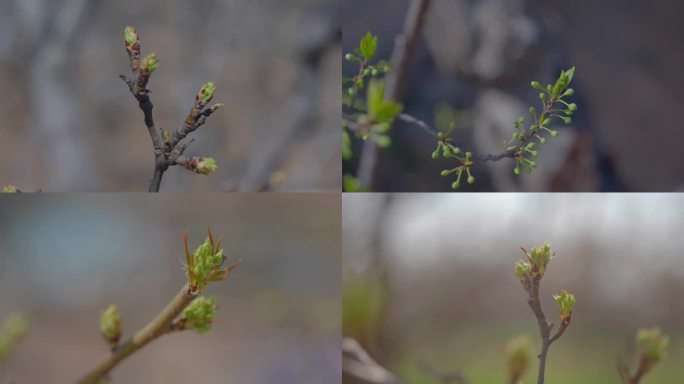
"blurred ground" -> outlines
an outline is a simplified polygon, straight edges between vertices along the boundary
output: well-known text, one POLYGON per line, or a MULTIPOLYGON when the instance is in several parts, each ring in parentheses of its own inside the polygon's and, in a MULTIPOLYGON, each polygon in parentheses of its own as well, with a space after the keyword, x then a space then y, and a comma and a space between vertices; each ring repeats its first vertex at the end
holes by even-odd
MULTIPOLYGON (((684 10, 683 2, 672 0, 601 1, 473 0, 433 0, 413 62, 404 102, 406 112, 434 125, 435 107, 443 102, 458 110, 456 142, 482 153, 496 153, 512 132, 512 122, 538 101, 528 83, 533 79, 545 84, 556 78, 560 70, 575 65, 577 70, 573 88, 577 91, 573 99, 579 106, 573 125, 562 129, 560 137, 549 142, 540 153, 540 168, 530 176, 514 178, 511 162, 504 161, 475 168, 477 182, 472 186, 462 186, 463 190, 493 191, 674 191, 684 187, 684 156, 678 145, 684 138, 677 112, 684 100, 680 91, 684 78, 679 70, 684 62, 684 53, 681 49, 684 28, 678 17, 684 10)), ((435 146, 431 138, 412 126, 396 124, 391 148, 380 152, 373 189, 377 191, 448 191, 451 180, 438 175, 449 163, 430 159, 435 146)), ((368 30, 379 36, 378 58, 389 59, 396 33, 401 31, 409 0, 346 1, 342 14, 344 52, 350 52, 368 30)), ((345 173, 355 173, 357 161, 345 165, 345 173)), ((344 63, 343 72, 347 75, 353 71, 351 63, 344 63)))
POLYGON ((673 338, 668 356, 643 383, 677 384, 684 375, 684 329, 681 320, 684 315, 684 267, 682 231, 684 224, 684 197, 677 194, 457 194, 347 194, 343 196, 343 335, 358 339, 380 363, 401 375, 409 383, 434 383, 420 368, 423 361, 442 371, 460 369, 471 383, 502 383, 505 377, 505 359, 501 350, 512 337, 526 333, 537 343, 538 333, 523 290, 513 273, 514 262, 524 256, 518 246, 530 247, 549 241, 556 253, 542 284, 542 304, 549 319, 557 320, 557 307, 550 296, 564 288, 575 294, 577 301, 570 330, 552 346, 547 367, 549 383, 619 383, 616 363, 619 356, 632 361, 635 330, 658 325, 673 338))
POLYGON ((336 195, 269 194, 231 195, 200 194, 156 197, 140 194, 101 194, 93 195, 1 196, 0 210, 0 320, 13 310, 27 312, 31 325, 26 336, 0 368, 0 383, 72 383, 109 353, 98 329, 100 311, 115 302, 122 312, 124 338, 147 323, 172 298, 185 281, 181 263, 183 230, 190 229, 190 244, 193 249, 206 237, 206 225, 210 225, 215 235, 224 235, 223 249, 232 260, 240 258, 244 263, 224 282, 210 284, 205 294, 216 296, 219 308, 213 330, 202 335, 189 331, 157 339, 113 370, 113 383, 260 383, 265 384, 334 383, 340 381, 340 201, 336 195))
POLYGON ((129 71, 122 37, 124 26, 135 25, 141 37, 143 55, 154 51, 160 59, 160 67, 152 76, 150 86, 157 125, 174 131, 187 114, 202 83, 213 80, 217 87, 214 101, 226 104, 198 131, 191 135, 198 140, 188 150, 189 155, 215 156, 220 167, 217 174, 202 178, 180 168, 166 172, 162 185, 164 191, 221 191, 237 189, 251 192, 265 186, 273 172, 281 171, 286 177, 273 188, 281 190, 339 190, 340 176, 339 107, 340 43, 337 0, 250 0, 148 1, 125 2, 109 0, 14 0, 0 2, 0 91, 4 100, 0 105, 0 150, 5 159, 0 166, 0 184, 13 184, 26 191, 145 191, 152 175, 153 161, 152 147, 138 105, 118 76, 129 71))

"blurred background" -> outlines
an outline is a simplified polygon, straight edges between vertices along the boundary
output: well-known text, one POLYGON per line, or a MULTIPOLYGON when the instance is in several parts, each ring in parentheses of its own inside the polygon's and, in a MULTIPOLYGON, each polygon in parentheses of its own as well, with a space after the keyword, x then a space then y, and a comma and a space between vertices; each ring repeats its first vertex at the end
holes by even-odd
MULTIPOLYGON (((460 370, 470 383, 506 383, 506 360, 502 348, 517 335, 528 335, 535 353, 540 349, 535 318, 526 302, 527 295, 514 274, 514 263, 525 256, 518 247, 528 248, 549 242, 556 253, 542 282, 541 301, 547 317, 558 324, 558 307, 551 296, 564 288, 575 295, 577 302, 569 330, 550 348, 546 379, 553 384, 601 384, 621 382, 615 365, 621 357, 635 370, 634 336, 637 328, 659 326, 672 337, 668 355, 642 383, 678 384, 684 376, 684 328, 681 321, 684 315, 684 240, 681 235, 684 224, 684 197, 679 194, 460 194, 344 194, 343 199, 343 336, 357 339, 375 360, 401 377, 407 384, 438 384, 427 372, 460 370)), ((525 383, 532 382, 538 366, 533 354, 525 383)), ((344 383, 358 383, 345 378, 344 383)))
POLYGON ((210 177, 200 177, 177 167, 164 174, 163 191, 295 190, 339 190, 340 181, 340 157, 339 120, 340 32, 337 0, 170 0, 152 0, 128 2, 109 0, 9 0, 0 2, 0 91, 4 96, 0 108, 0 147, 5 159, 0 166, 0 182, 28 191, 146 191, 154 164, 151 142, 136 101, 118 75, 130 72, 122 37, 125 25, 135 25, 141 37, 143 55, 155 51, 161 64, 150 80, 156 125, 172 131, 182 124, 194 101, 194 96, 205 81, 215 81, 217 88, 214 100, 226 105, 209 119, 207 124, 190 136, 197 139, 186 154, 215 157, 220 169, 210 177))
POLYGON ((98 331, 99 313, 113 302, 121 309, 124 338, 146 325, 168 302, 186 281, 182 267, 184 230, 189 229, 192 250, 204 241, 208 224, 215 236, 224 236, 223 247, 230 260, 242 259, 242 265, 224 282, 209 284, 205 294, 216 297, 219 308, 212 330, 204 335, 189 331, 158 338, 113 370, 113 383, 261 383, 265 384, 334 383, 340 381, 340 198, 331 194, 268 194, 164 196, 98 194, 61 196, 1 196, 0 210, 0 320, 13 311, 26 312, 31 328, 5 361, 0 362, 0 383, 72 383, 106 357, 108 348, 98 331))
MULTIPOLYGON (((474 185, 463 185, 460 190, 491 191, 671 191, 684 189, 684 155, 678 146, 684 139, 684 131, 677 115, 684 98, 680 90, 684 85, 680 69, 684 63, 684 52, 681 48, 684 25, 679 20, 684 4, 677 0, 642 1, 481 0, 430 0, 402 97, 406 112, 434 126, 440 126, 438 117, 455 117, 457 129, 453 136, 456 144, 471 148, 477 153, 498 153, 511 134, 513 121, 520 116, 528 117, 528 108, 539 104, 537 93, 529 85, 532 79, 547 84, 558 77, 560 70, 576 66, 576 75, 572 85, 576 92, 572 99, 579 107, 571 126, 560 127, 560 136, 548 142, 540 152, 540 168, 522 177, 513 176, 513 163, 505 160, 477 166, 474 170, 477 181, 474 185)), ((439 175, 450 163, 442 159, 435 161, 429 156, 436 146, 434 139, 412 125, 397 123, 393 128, 391 148, 377 152, 374 175, 367 182, 375 191, 449 191, 452 179, 439 175)), ((350 0, 345 2, 342 12, 343 51, 351 53, 367 30, 379 36, 377 59, 390 59, 395 37, 402 29, 410 0, 350 0)), ((343 173, 358 174, 362 142, 356 142, 354 160, 345 164, 343 173)), ((358 71, 354 64, 345 61, 342 72, 348 77, 358 71)))

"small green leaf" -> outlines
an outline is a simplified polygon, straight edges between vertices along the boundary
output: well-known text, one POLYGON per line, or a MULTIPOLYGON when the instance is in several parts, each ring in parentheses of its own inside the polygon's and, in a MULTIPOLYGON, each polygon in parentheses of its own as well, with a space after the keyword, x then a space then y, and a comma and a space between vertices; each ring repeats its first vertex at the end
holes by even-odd
POLYGON ((371 32, 367 32, 361 40, 359 46, 359 50, 364 58, 371 59, 375 55, 377 48, 377 36, 372 35, 371 32))

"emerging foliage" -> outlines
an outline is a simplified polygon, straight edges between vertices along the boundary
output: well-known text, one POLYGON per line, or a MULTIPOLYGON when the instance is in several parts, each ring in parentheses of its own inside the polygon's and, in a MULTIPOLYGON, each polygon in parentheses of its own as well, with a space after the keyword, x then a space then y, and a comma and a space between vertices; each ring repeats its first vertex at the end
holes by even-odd
POLYGON ((211 325, 216 314, 216 302, 215 298, 209 298, 202 296, 192 301, 182 312, 179 322, 186 329, 191 329, 201 333, 205 333, 211 329, 211 325))
POLYGON ((553 128, 554 119, 566 124, 572 123, 571 117, 577 109, 577 104, 568 102, 566 98, 574 94, 574 90, 569 87, 574 77, 575 67, 561 71, 557 79, 545 87, 536 81, 531 82, 531 87, 539 92, 540 105, 539 111, 534 107, 529 107, 530 121, 526 122, 525 117, 521 117, 513 123, 514 130, 510 139, 504 142, 502 153, 478 155, 454 144, 450 135, 455 127, 455 122, 451 121, 446 129, 432 129, 424 122, 402 112, 404 107, 396 101, 386 99, 384 77, 391 69, 386 62, 372 63, 378 49, 378 38, 369 32, 363 36, 354 52, 345 54, 346 61, 358 63, 358 73, 350 78, 342 78, 346 88, 346 94, 343 103, 347 108, 348 112, 344 114, 342 126, 342 160, 349 160, 353 157, 351 132, 364 141, 371 140, 381 148, 385 148, 391 145, 390 130, 396 119, 415 125, 436 138, 436 148, 432 153, 432 158, 436 160, 441 158, 456 161, 455 167, 441 170, 441 175, 445 177, 453 175, 454 181, 450 184, 453 189, 460 188, 463 177, 468 184, 472 184, 476 181, 471 168, 478 163, 488 161, 497 161, 507 158, 514 160, 513 173, 518 176, 521 172, 530 173, 539 166, 536 160, 539 154, 538 146, 546 143, 549 138, 558 136, 558 131, 553 128), (365 103, 357 102, 363 89, 367 89, 365 103))

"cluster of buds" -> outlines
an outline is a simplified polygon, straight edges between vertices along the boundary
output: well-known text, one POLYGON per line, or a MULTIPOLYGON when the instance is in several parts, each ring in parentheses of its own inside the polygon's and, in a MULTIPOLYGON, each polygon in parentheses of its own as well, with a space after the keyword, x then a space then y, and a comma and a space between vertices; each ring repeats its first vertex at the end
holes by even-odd
POLYGON ((344 59, 350 62, 358 62, 359 66, 358 74, 352 78, 346 80, 352 84, 347 90, 347 94, 351 97, 355 97, 359 90, 363 89, 367 80, 372 77, 376 77, 390 72, 390 65, 386 62, 380 62, 376 64, 370 64, 377 51, 378 37, 367 31, 360 41, 358 46, 353 53, 346 53, 344 59))
POLYGON ((188 247, 188 233, 186 232, 184 238, 185 260, 186 264, 185 266, 191 293, 201 292, 206 286, 208 282, 219 281, 226 279, 231 271, 239 266, 240 260, 226 268, 221 268, 227 258, 220 247, 221 245, 221 239, 215 242, 210 230, 208 230, 208 235, 204 242, 191 254, 188 247))
POLYGON ((560 308, 561 327, 567 327, 570 323, 572 317, 572 313, 575 303, 575 299, 574 295, 570 294, 567 291, 563 290, 557 295, 552 296, 560 308))
POLYGON ((522 378, 529 367, 530 363, 531 347, 531 342, 528 336, 518 336, 507 343, 504 349, 507 361, 507 370, 510 383, 517 384, 521 382, 522 378))
POLYGON ((216 314, 217 307, 215 298, 209 298, 201 296, 193 300, 182 312, 180 318, 175 325, 179 329, 192 329, 200 333, 204 333, 210 330, 214 318, 216 314))
POLYGON ((640 353, 641 364, 644 370, 644 373, 648 372, 654 365, 664 357, 670 341, 669 337, 662 333, 661 329, 657 327, 652 328, 641 329, 637 332, 636 339, 636 343, 640 353))
POLYGON ((137 72, 139 68, 140 64, 140 41, 139 37, 135 28, 131 26, 126 26, 124 32, 125 48, 129 56, 131 68, 133 72, 137 72))
POLYGON ((134 91, 136 95, 145 91, 151 74, 158 68, 159 61, 155 53, 148 54, 144 59, 140 60, 141 50, 140 38, 135 28, 131 26, 126 26, 124 32, 124 38, 125 48, 128 54, 131 69, 136 76, 134 91))
POLYGON ((527 261, 521 260, 518 261, 515 266, 515 273, 525 288, 529 288, 533 280, 542 278, 546 270, 547 266, 554 254, 552 253, 550 244, 545 244, 538 247, 534 247, 529 251, 521 247, 527 258, 527 261))
MULTIPOLYGON (((457 174, 456 175, 456 179, 451 185, 451 189, 456 189, 460 188, 462 175, 467 174, 466 180, 468 184, 472 184, 475 182, 475 178, 471 173, 471 168, 474 164, 473 155, 471 152, 465 152, 465 156, 460 156, 457 154, 459 149, 454 146, 449 156, 444 157, 455 157, 461 164, 455 168, 443 170, 440 172, 441 176, 447 176, 453 173, 457 174)), ((447 146, 443 146, 442 149, 447 149, 447 146)))
POLYGON ((521 117, 513 123, 515 130, 511 138, 506 144, 508 146, 517 144, 517 149, 514 157, 515 161, 514 174, 519 175, 522 169, 528 174, 539 165, 531 158, 536 158, 538 154, 536 143, 528 140, 535 139, 541 144, 546 144, 547 136, 558 137, 558 131, 550 128, 554 118, 558 118, 566 124, 571 124, 572 120, 570 116, 574 114, 577 109, 576 103, 567 103, 563 98, 574 94, 574 90, 569 86, 574 76, 575 68, 573 67, 567 70, 562 70, 558 78, 553 84, 549 84, 545 87, 535 80, 531 82, 531 87, 541 92, 538 94, 542 104, 542 110, 538 113, 534 107, 529 108, 531 119, 529 127, 525 126, 525 117, 521 117), (561 109, 556 108, 560 105, 564 105, 561 109))
POLYGON ((118 345, 121 335, 121 318, 119 310, 117 306, 112 304, 101 314, 100 321, 100 332, 103 337, 112 348, 114 348, 118 345))

